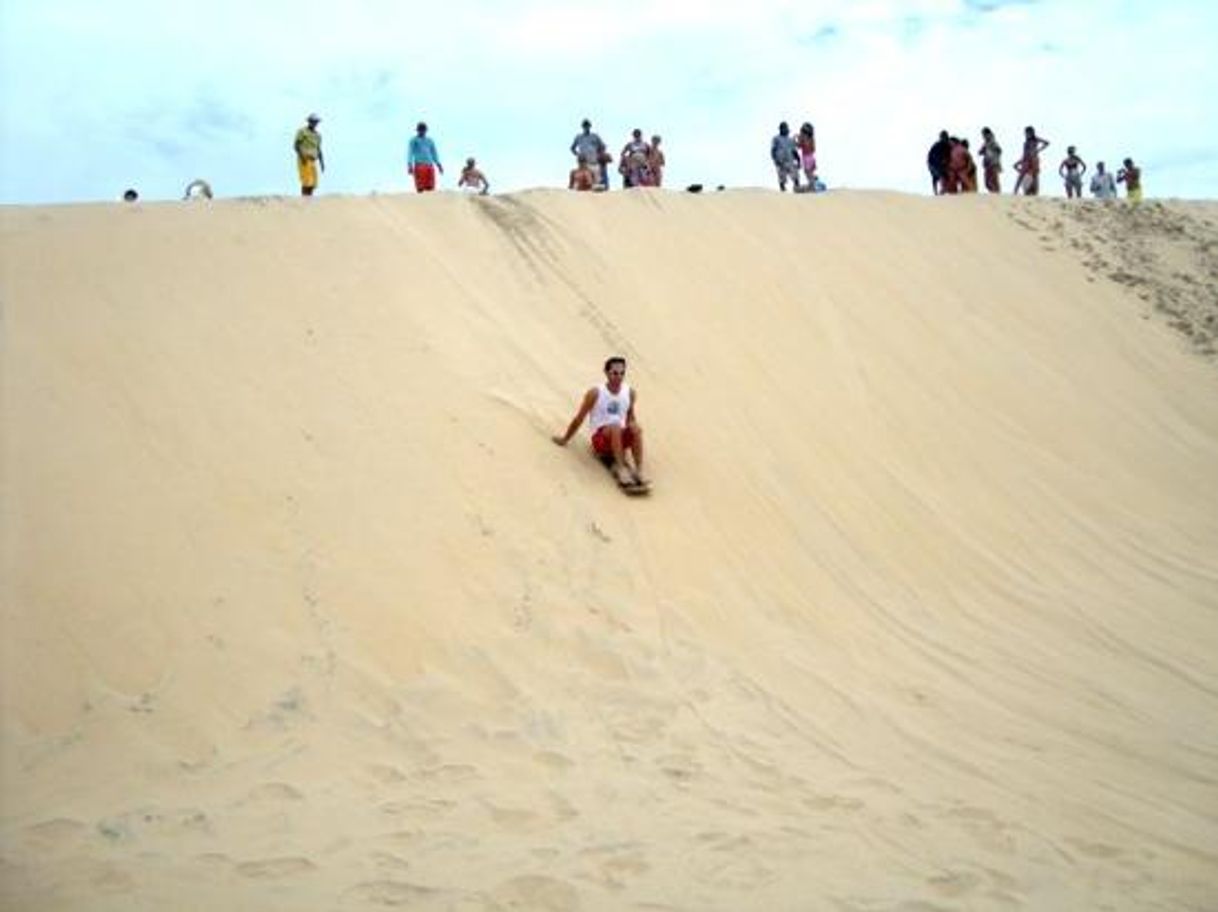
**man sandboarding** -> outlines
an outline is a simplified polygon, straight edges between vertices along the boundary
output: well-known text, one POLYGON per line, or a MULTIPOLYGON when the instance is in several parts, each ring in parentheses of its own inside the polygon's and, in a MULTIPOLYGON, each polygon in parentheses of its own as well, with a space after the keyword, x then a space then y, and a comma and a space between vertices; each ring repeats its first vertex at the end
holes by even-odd
POLYGON ((604 363, 606 382, 588 390, 564 434, 551 437, 556 445, 565 446, 588 418, 592 432, 591 442, 594 453, 611 472, 622 489, 629 494, 642 494, 650 490, 650 482, 643 473, 643 433, 635 417, 636 392, 623 380, 627 365, 624 358, 615 355, 604 363))

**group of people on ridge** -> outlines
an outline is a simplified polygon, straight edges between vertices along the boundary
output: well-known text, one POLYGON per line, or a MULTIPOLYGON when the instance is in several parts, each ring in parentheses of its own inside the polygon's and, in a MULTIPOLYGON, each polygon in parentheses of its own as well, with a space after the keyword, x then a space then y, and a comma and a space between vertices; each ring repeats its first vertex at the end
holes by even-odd
MULTIPOLYGON (((437 173, 443 174, 444 170, 434 141, 428 134, 428 124, 419 122, 407 145, 407 172, 412 178, 417 192, 429 192, 435 190, 437 173)), ((296 155, 302 195, 311 197, 318 183, 319 174, 325 170, 321 134, 316 130, 321 119, 316 113, 308 115, 305 126, 297 131, 293 145, 296 155)), ((458 189, 484 195, 489 192, 489 183, 473 157, 468 157, 458 180, 458 189)))
MULTIPOLYGON (((579 191, 609 190, 609 166, 615 160, 600 136, 592 130, 591 122, 585 118, 581 124, 581 130, 572 140, 570 151, 577 161, 569 174, 567 188, 579 191)), ((666 163, 659 135, 652 135, 650 142, 644 141, 642 129, 635 128, 618 156, 618 169, 624 188, 641 187, 661 187, 666 163)))
MULTIPOLYGON (((1116 199, 1118 195, 1116 183, 1125 183, 1127 199, 1134 202, 1140 201, 1142 197, 1141 180, 1141 169, 1135 165, 1131 158, 1125 158, 1121 169, 1114 175, 1107 170, 1103 161, 1099 161, 1089 183, 1089 189, 1093 196, 1102 200, 1116 199)), ((1076 147, 1072 145, 1067 147, 1067 155, 1059 166, 1059 175, 1064 181, 1067 198, 1083 198, 1083 180, 1088 168, 1087 164, 1077 153, 1076 147)))
MULTIPOLYGON (((789 182, 794 193, 824 190, 817 174, 815 131, 811 123, 805 122, 794 136, 784 120, 770 143, 770 156, 777 175, 779 191, 785 191, 789 182)), ((926 154, 934 195, 978 192, 978 168, 968 141, 943 131, 926 154)), ((569 148, 577 161, 568 178, 568 189, 583 191, 609 189, 609 166, 615 159, 586 118, 569 148)), ((665 161, 658 134, 644 141, 642 129, 635 128, 617 157, 623 187, 662 187, 665 161)), ((311 113, 293 139, 302 195, 312 195, 325 168, 321 136, 317 129, 321 117, 311 113)), ((406 165, 418 193, 436 189, 437 175, 445 173, 434 141, 428 134, 427 123, 419 122, 407 146, 406 165)), ((1033 196, 1040 194, 1041 154, 1051 144, 1028 125, 1024 131, 1023 147, 1013 170, 1018 174, 1012 193, 1033 196)), ((1099 161, 1089 183, 1090 192, 1098 199, 1116 199, 1118 183, 1124 183, 1128 200, 1137 201, 1142 198, 1141 170, 1129 157, 1115 176, 1099 161)), ((1001 193, 1002 150, 991 128, 983 127, 979 149, 982 180, 988 193, 1001 193)), ((1068 198, 1082 198, 1087 165, 1072 144, 1058 168, 1068 198)), ((458 190, 482 194, 489 193, 489 183, 473 157, 468 157, 458 180, 458 190)))
MULTIPOLYGON (((945 129, 928 151, 927 160, 934 195, 978 192, 977 169, 968 140, 949 135, 945 129)), ((1034 126, 1027 126, 1021 155, 1014 167, 1018 176, 1013 191, 1017 195, 1038 195, 1040 190, 1040 155, 1050 145, 1049 141, 1037 135, 1034 126)), ((1136 202, 1141 199, 1141 170, 1127 157, 1123 168, 1114 176, 1106 170, 1103 162, 1098 162, 1090 184, 1091 193, 1098 199, 1112 199, 1117 197, 1116 183, 1125 183, 1129 200, 1136 202)), ((990 127, 984 127, 981 132, 982 143, 980 149, 983 179, 986 190, 992 193, 1001 193, 1002 149, 990 127)), ((1081 198, 1083 194, 1082 181, 1088 166, 1077 154, 1076 146, 1067 146, 1067 155, 1059 166, 1058 173, 1063 180, 1068 198, 1081 198)))

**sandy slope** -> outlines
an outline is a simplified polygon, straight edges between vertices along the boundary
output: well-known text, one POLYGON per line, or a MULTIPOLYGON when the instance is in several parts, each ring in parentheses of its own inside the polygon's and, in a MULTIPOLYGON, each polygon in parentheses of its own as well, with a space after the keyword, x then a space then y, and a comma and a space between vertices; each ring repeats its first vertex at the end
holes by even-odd
MULTIPOLYGON (((1068 211, 1054 201, 932 200, 863 192, 801 198, 742 191, 711 195, 633 194, 224 201, 210 206, 15 208, 0 212, 2 572, 0 902, 12 909, 792 910, 1205 909, 1218 897, 1218 371, 1137 296, 1174 280, 1180 264, 1144 257, 1134 289, 1079 261, 1087 218, 1126 218, 1122 210, 1068 211), (550 444, 609 352, 628 355, 658 487, 649 500, 622 498, 583 449, 550 444)), ((1215 206, 1154 204, 1212 246, 1215 206)))

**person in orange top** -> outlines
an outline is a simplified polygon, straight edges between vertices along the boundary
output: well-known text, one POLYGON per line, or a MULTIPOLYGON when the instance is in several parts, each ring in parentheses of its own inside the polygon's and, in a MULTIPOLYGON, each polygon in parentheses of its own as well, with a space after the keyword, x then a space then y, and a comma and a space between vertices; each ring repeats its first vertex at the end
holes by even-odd
POLYGON ((947 172, 944 182, 944 193, 955 194, 963 191, 967 166, 968 154, 960 139, 953 136, 950 140, 950 147, 947 172))
POLYGON ((663 171, 666 164, 664 153, 660 149, 661 138, 658 134, 651 137, 650 150, 648 157, 649 186, 661 187, 663 171))
POLYGON ((962 173, 961 190, 966 193, 976 193, 978 188, 977 181, 977 170, 975 161, 971 153, 968 139, 961 139, 960 146, 963 151, 964 165, 962 173))

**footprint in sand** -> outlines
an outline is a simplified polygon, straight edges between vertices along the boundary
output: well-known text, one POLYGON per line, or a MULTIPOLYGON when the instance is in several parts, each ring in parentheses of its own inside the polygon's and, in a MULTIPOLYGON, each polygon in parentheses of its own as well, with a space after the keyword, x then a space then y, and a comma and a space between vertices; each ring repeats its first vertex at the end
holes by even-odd
POLYGON ((23 839, 30 848, 40 853, 52 851, 67 847, 84 837, 89 828, 83 822, 68 818, 54 818, 26 827, 22 833, 23 839))
POLYGON ((359 883, 344 892, 342 900, 381 906, 408 908, 412 910, 439 909, 443 898, 442 891, 404 881, 388 880, 378 880, 359 883))
POLYGON ((851 797, 835 795, 816 795, 812 797, 802 799, 802 803, 809 809, 820 812, 856 812, 862 810, 865 805, 863 801, 851 797))
POLYGON ((947 816, 960 822, 978 844, 988 850, 1008 854, 1016 851, 1016 839, 1011 828, 992 813, 983 809, 971 807, 959 807, 948 811, 947 816))
POLYGON ((948 871, 927 880, 928 885, 938 894, 944 897, 955 898, 965 896, 975 891, 982 881, 978 875, 965 871, 948 871))
POLYGON ((1123 853, 1121 849, 1107 844, 1092 842, 1076 838, 1069 838, 1064 840, 1080 853, 1090 858, 1101 859, 1119 858, 1123 853))
POLYGON ((400 874, 410 869, 410 862, 396 854, 385 852, 376 852, 368 857, 374 867, 387 874, 400 874))
POLYGON ((576 912, 580 907, 579 894, 575 887, 564 881, 540 875, 525 875, 502 882, 491 891, 491 898, 497 905, 491 907, 524 912, 576 912))
POLYGON ((257 860, 241 863, 236 866, 236 872, 245 877, 255 879, 276 879, 301 875, 316 870, 316 865, 306 858, 295 856, 257 860))
POLYGON ((674 754, 659 758, 656 762, 660 772, 677 784, 685 784, 699 777, 703 771, 702 765, 696 761, 693 757, 681 754, 674 754))
POLYGON ((647 873, 651 868, 642 851, 635 849, 623 851, 621 846, 611 845, 602 847, 587 849, 580 853, 591 865, 578 876, 613 890, 620 890, 627 886, 630 880, 647 873))
POLYGON ((413 774, 413 778, 434 784, 458 784, 479 778, 479 774, 476 767, 466 764, 446 764, 418 771, 413 774))
POLYGON ((521 808, 498 807, 486 801, 485 805, 492 820, 495 824, 505 829, 516 831, 524 831, 536 829, 543 823, 543 818, 533 810, 521 808))
POLYGON ((241 803, 246 804, 273 803, 287 803, 301 801, 304 797, 300 791, 291 785, 280 782, 270 782, 261 784, 252 789, 241 803))
POLYGON ((533 759, 539 764, 552 770, 565 771, 575 765, 571 759, 560 753, 549 751, 538 751, 533 755, 533 759))
POLYGON ((395 766, 387 764, 381 764, 370 764, 365 767, 367 773, 378 782, 385 785, 392 785, 401 783, 407 781, 407 776, 399 769, 395 766))
POLYGON ((115 865, 107 863, 101 865, 89 877, 90 884, 100 892, 111 894, 121 894, 130 893, 135 890, 137 883, 134 877, 125 870, 115 865))

